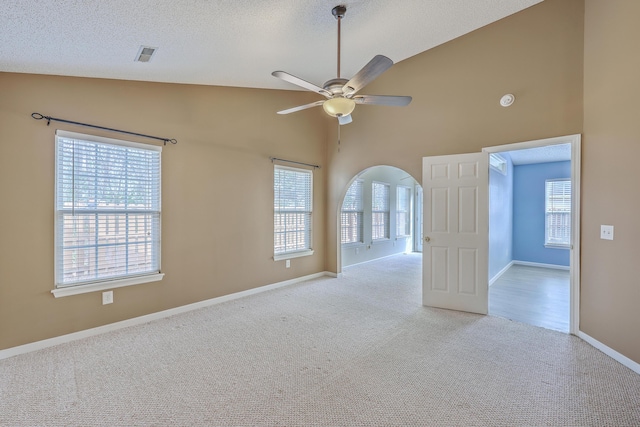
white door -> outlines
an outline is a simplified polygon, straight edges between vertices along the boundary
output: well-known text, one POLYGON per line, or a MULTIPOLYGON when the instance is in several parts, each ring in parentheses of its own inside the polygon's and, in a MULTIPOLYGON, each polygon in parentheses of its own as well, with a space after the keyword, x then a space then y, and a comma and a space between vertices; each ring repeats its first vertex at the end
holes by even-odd
POLYGON ((466 154, 428 157, 423 158, 423 192, 424 196, 423 247, 423 305, 484 314, 488 312, 488 154, 484 152, 466 154))

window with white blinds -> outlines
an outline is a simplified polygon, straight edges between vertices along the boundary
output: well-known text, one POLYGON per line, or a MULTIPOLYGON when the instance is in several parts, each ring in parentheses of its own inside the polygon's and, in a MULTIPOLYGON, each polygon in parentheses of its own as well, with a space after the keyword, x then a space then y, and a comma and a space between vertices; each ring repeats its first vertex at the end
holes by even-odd
POLYGON ((571 181, 568 179, 545 180, 545 246, 569 247, 571 236, 571 200, 572 194, 571 181))
POLYGON ((284 259, 293 253, 297 256, 310 254, 312 245, 311 239, 312 233, 312 171, 310 170, 274 165, 274 258, 284 259))
POLYGON ((55 254, 56 288, 105 282, 120 279, 160 273, 161 157, 161 147, 67 132, 58 131, 56 135, 55 254))
POLYGON ((397 186, 396 211, 396 235, 404 237, 411 235, 411 217, 410 213, 411 199, 411 188, 402 186, 397 186))
POLYGON ((363 180, 355 180, 349 188, 344 199, 341 214, 341 243, 343 244, 363 242, 363 180))
POLYGON ((389 198, 390 188, 389 184, 376 182, 372 182, 372 240, 388 239, 390 234, 389 220, 390 212, 390 203, 389 198))

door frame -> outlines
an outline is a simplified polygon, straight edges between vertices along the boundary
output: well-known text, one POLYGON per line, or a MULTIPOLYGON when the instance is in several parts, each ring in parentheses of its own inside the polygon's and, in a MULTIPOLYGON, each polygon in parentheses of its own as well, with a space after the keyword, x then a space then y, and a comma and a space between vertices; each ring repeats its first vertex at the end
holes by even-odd
POLYGON ((421 183, 417 183, 415 187, 414 196, 414 221, 413 236, 414 240, 413 251, 415 252, 422 253, 423 249, 423 188, 421 183))
POLYGON ((482 151, 490 154, 495 153, 570 143, 571 147, 572 216, 572 223, 570 263, 570 320, 569 333, 576 336, 579 332, 580 308, 580 200, 580 192, 581 186, 580 182, 581 148, 581 134, 574 134, 565 136, 521 142, 483 148, 482 151))

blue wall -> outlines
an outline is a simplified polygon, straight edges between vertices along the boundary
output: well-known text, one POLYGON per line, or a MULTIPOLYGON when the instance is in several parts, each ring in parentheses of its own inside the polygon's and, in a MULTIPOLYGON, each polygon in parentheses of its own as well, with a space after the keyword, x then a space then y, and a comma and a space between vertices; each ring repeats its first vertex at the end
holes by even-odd
POLYGON ((569 249, 545 248, 544 244, 545 236, 545 179, 570 178, 571 174, 571 161, 513 166, 513 260, 566 266, 570 266, 570 253, 569 249))
POLYGON ((505 175, 491 168, 490 170, 489 191, 489 279, 493 278, 513 260, 512 252, 513 220, 513 166, 510 158, 507 153, 499 153, 507 162, 507 173, 505 175))

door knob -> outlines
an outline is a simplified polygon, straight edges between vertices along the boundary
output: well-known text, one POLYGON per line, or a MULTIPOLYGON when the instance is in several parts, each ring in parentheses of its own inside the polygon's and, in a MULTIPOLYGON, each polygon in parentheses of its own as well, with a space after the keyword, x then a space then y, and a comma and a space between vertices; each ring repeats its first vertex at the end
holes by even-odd
POLYGON ((425 242, 430 242, 430 238, 429 236, 425 236, 424 238, 425 242))

